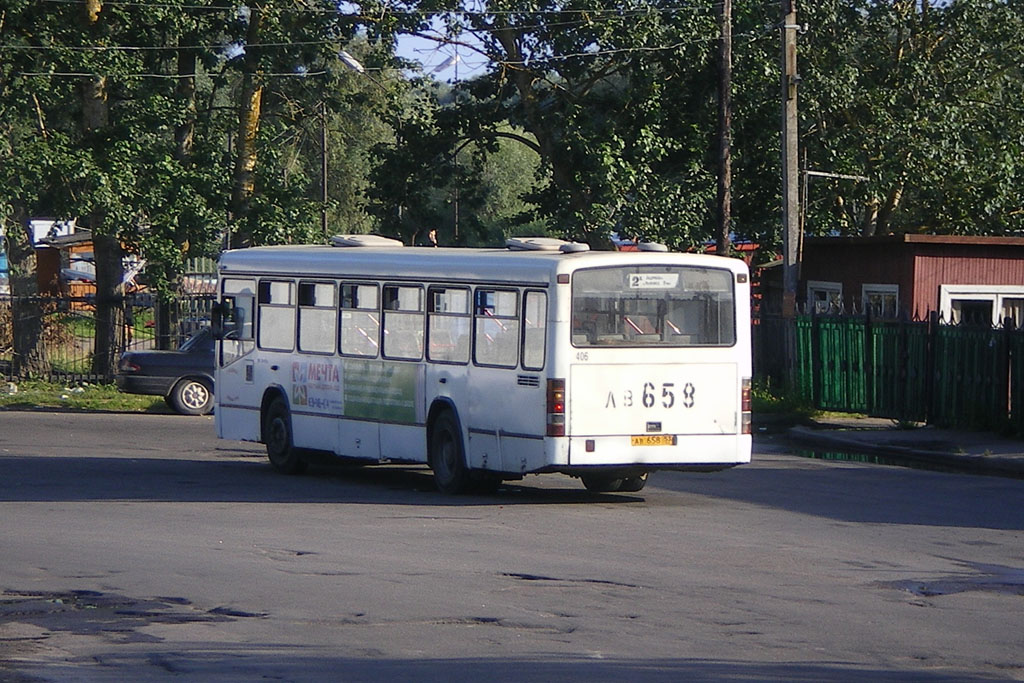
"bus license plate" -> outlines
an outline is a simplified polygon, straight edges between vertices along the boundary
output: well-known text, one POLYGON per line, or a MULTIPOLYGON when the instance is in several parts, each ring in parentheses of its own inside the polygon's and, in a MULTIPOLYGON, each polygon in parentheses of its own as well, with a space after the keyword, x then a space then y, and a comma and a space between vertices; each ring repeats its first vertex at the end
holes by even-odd
POLYGON ((676 445, 676 435, 663 435, 635 435, 631 436, 631 446, 671 446, 676 445))

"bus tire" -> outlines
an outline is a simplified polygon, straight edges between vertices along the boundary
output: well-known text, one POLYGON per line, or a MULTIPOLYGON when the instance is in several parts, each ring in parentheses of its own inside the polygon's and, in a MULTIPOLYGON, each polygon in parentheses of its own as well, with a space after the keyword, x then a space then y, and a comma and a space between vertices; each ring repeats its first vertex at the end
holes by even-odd
POLYGON ((604 493, 609 492, 615 492, 620 491, 624 480, 621 478, 603 474, 591 474, 589 475, 581 475, 582 482, 588 491, 604 493))
POLYGON ((456 419, 451 412, 446 410, 438 416, 432 429, 430 447, 430 465, 433 471, 435 483, 439 491, 448 494, 458 494, 467 491, 471 483, 470 474, 466 465, 461 435, 456 419))
POLYGON ((298 451, 294 446, 289 410, 284 400, 276 397, 270 404, 265 414, 263 433, 269 460, 274 468, 281 473, 292 475, 302 473, 306 468, 306 463, 301 457, 298 451))
POLYGON ((640 492, 646 485, 649 473, 645 472, 640 475, 635 477, 627 477, 622 479, 622 484, 618 490, 621 492, 640 492))

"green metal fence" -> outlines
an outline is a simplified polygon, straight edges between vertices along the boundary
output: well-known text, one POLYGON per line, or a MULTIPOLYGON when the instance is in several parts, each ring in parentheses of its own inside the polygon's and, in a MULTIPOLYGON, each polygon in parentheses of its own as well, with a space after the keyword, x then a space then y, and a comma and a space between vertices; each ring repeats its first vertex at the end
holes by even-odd
MULTIPOLYGON (((873 320, 866 315, 798 315, 791 321, 794 343, 791 386, 818 409, 858 413, 904 421, 927 422, 942 426, 1024 432, 1024 330, 1008 325, 997 328, 941 324, 937 317, 924 321, 873 320)), ((761 342, 755 332, 755 347, 761 342)))
POLYGON ((866 348, 868 393, 865 410, 877 415, 910 421, 926 421, 929 414, 929 397, 931 393, 927 369, 929 362, 929 347, 928 324, 920 322, 870 321, 865 319, 867 350, 866 348))

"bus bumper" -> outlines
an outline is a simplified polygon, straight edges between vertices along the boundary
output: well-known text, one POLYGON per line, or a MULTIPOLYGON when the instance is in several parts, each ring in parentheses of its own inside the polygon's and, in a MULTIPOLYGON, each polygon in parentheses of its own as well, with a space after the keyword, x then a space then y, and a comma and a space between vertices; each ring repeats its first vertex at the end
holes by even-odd
POLYGON ((596 466, 609 467, 648 466, 653 469, 723 468, 750 462, 752 441, 751 435, 681 435, 673 445, 637 446, 631 444, 631 437, 627 435, 591 437, 581 436, 569 437, 568 466, 592 467, 596 466))

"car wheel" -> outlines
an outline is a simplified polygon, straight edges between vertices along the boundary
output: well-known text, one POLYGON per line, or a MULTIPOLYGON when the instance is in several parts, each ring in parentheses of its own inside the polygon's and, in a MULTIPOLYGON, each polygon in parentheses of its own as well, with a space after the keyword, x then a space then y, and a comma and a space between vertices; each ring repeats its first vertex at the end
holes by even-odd
POLYGON ((263 435, 269 460, 275 469, 285 474, 299 474, 306 470, 306 463, 293 445, 292 431, 289 410, 283 399, 277 398, 272 401, 265 414, 264 421, 263 435))
POLYGON ((470 475, 465 463, 460 431, 454 417, 450 411, 445 411, 436 419, 432 432, 430 446, 430 465, 433 470, 436 486, 442 492, 448 494, 458 494, 469 490, 471 482, 470 475))
POLYGON ((208 381, 202 379, 186 378, 177 382, 172 389, 167 399, 172 408, 183 415, 206 415, 212 411, 214 397, 213 390, 208 381))

